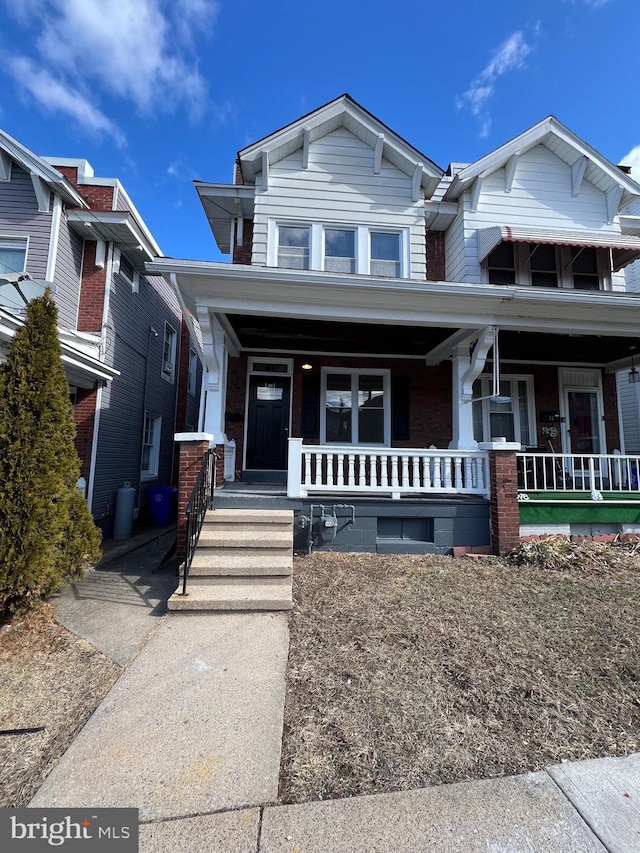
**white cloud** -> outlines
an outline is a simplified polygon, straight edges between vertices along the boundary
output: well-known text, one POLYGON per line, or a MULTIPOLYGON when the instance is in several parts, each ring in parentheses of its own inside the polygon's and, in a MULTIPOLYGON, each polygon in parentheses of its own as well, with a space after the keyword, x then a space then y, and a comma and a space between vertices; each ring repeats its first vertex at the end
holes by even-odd
POLYGON ((480 136, 487 137, 491 124, 491 117, 488 107, 488 103, 495 93, 495 84, 499 77, 510 71, 520 69, 525 66, 526 59, 533 49, 532 45, 526 42, 522 31, 516 31, 500 45, 487 65, 466 91, 455 100, 458 109, 468 108, 480 123, 480 136))
POLYGON ((640 144, 631 149, 632 150, 619 160, 622 165, 631 166, 631 177, 636 181, 640 182, 640 144))
POLYGON ((119 148, 126 144, 123 134, 113 122, 95 106, 87 96, 57 79, 26 57, 16 57, 7 59, 6 64, 10 73, 21 86, 26 91, 49 112, 61 112, 70 117, 92 134, 110 136, 119 148))
MULTIPOLYGON (((30 10, 28 18, 15 12, 15 0, 4 0, 5 5, 24 26, 29 28, 35 39, 35 48, 31 56, 30 80, 39 75, 58 81, 62 90, 77 93, 91 91, 91 102, 98 113, 97 103, 101 93, 127 101, 144 113, 164 112, 183 107, 193 119, 201 115, 206 105, 207 86, 199 68, 193 47, 196 38, 210 33, 219 8, 217 0, 25 0, 30 10)), ((69 103, 59 96, 55 108, 72 116, 76 110, 64 105, 69 103)), ((38 100, 43 101, 31 88, 27 87, 38 100)))
POLYGON ((610 0, 565 0, 565 2, 569 2, 575 5, 576 4, 586 5, 591 7, 595 9, 600 8, 612 1, 610 0))

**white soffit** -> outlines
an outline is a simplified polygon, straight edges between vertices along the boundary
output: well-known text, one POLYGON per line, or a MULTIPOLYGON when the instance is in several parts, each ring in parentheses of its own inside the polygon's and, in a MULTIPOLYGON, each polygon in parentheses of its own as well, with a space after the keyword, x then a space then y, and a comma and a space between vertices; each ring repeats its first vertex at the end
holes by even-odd
POLYGON ((482 261, 502 242, 518 242, 612 249, 613 267, 615 271, 640 258, 640 237, 602 233, 571 231, 549 231, 531 228, 504 226, 494 226, 478 230, 478 261, 482 261))

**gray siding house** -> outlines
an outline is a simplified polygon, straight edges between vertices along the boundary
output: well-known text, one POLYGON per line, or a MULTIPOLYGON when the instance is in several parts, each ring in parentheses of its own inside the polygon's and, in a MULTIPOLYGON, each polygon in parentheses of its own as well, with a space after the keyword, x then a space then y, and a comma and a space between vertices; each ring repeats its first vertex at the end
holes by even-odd
POLYGON ((59 312, 59 333, 76 421, 76 445, 80 456, 87 501, 105 536, 111 535, 117 490, 127 482, 137 490, 134 517, 146 515, 148 487, 175 484, 174 432, 197 428, 197 414, 202 373, 199 342, 191 341, 176 295, 167 277, 145 274, 144 263, 161 251, 118 179, 96 177, 87 161, 40 157, 0 130, 0 359, 24 316, 24 304, 14 284, 31 293, 29 279, 53 283, 59 312))

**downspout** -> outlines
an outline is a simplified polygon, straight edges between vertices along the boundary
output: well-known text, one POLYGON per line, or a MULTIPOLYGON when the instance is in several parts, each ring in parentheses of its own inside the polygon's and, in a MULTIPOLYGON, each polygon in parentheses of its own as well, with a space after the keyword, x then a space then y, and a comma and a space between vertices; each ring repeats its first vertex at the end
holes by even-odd
MULTIPOLYGON (((94 418, 90 464, 89 479, 87 491, 87 502, 89 510, 92 510, 98 443, 104 381, 100 381, 97 388, 95 413, 94 418)), ((107 258, 104 293, 102 320, 100 338, 100 359, 104 360, 107 348, 107 334, 112 272, 113 244, 109 242, 107 252, 107 258)))

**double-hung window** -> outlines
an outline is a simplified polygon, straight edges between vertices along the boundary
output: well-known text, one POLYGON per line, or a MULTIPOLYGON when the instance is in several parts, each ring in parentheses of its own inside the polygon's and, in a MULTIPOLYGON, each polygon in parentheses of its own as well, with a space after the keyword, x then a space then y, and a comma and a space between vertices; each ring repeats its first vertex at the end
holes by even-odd
POLYGON ((278 230, 278 266, 290 269, 309 269, 310 245, 311 230, 309 226, 279 225, 278 230))
POLYGON ((382 277, 401 277, 401 242, 400 233, 372 231, 370 235, 370 274, 382 277))
POLYGON ((0 236, 0 274, 21 273, 25 271, 26 267, 27 246, 28 238, 14 237, 4 237, 0 236))
POLYGON ((536 444, 535 427, 535 415, 533 393, 533 377, 525 375, 502 377, 500 383, 500 400, 490 399, 492 378, 488 376, 475 381, 473 391, 473 412, 474 438, 478 441, 489 441, 497 437, 504 437, 511 442, 519 442, 525 446, 536 444))
POLYGON ((274 222, 270 231, 269 263, 285 269, 313 270, 347 274, 355 274, 394 278, 409 277, 409 238, 407 229, 381 229, 363 225, 346 225, 317 222, 307 223, 274 222))
POLYGON ((334 272, 353 273, 356 269, 356 230, 332 228, 326 227, 324 231, 325 248, 324 255, 324 270, 334 272))
POLYGON ((322 443, 333 444, 388 445, 390 429, 389 400, 389 371, 355 371, 327 368, 323 373, 322 391, 323 399, 321 433, 322 443))
POLYGON ((161 417, 157 417, 145 412, 144 429, 143 436, 141 470, 142 479, 151 479, 157 477, 158 473, 161 430, 161 417))
POLYGON ((165 322, 165 327, 163 343, 162 366, 162 378, 173 383, 175 375, 175 366, 176 352, 177 334, 175 329, 165 322))
POLYGON ((605 287, 610 273, 610 267, 605 250, 587 246, 567 246, 539 243, 514 243, 506 241, 499 244, 489 255, 486 262, 487 279, 490 284, 521 285, 530 285, 536 287, 580 289, 585 290, 599 290, 605 287))

